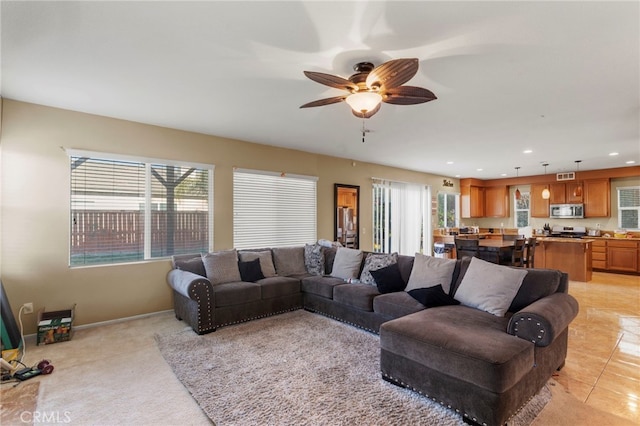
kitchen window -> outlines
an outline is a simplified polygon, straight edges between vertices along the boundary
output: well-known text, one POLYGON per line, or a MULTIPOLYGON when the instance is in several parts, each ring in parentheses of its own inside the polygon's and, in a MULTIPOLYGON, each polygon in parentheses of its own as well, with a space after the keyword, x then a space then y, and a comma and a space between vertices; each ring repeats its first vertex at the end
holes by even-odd
POLYGON ((514 204, 515 226, 518 228, 526 227, 529 226, 530 220, 530 192, 521 192, 520 200, 516 199, 514 193, 514 204))
POLYGON ((451 228, 458 227, 460 220, 460 194, 442 192, 437 193, 437 228, 451 228))
POLYGON ((166 257, 177 254, 209 251, 213 249, 213 165, 189 164, 153 159, 145 159, 109 154, 67 150, 70 157, 70 266, 74 267, 132 262, 166 257))
POLYGON ((233 173, 233 221, 234 247, 240 249, 244 248, 277 247, 300 245, 316 242, 317 238, 317 177, 254 170, 236 169, 233 173))
POLYGON ((640 186, 634 187, 620 187, 617 189, 618 199, 618 226, 623 229, 640 229, 640 186))

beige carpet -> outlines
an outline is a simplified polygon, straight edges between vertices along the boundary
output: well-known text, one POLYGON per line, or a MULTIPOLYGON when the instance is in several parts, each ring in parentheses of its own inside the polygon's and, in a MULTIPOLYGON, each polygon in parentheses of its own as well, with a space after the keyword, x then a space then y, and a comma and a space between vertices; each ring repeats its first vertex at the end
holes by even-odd
MULTIPOLYGON (((378 336, 318 315, 300 310, 293 312, 224 328, 205 336, 198 336, 188 330, 173 334, 156 336, 160 351, 178 377, 206 413, 218 426, 233 425, 295 424, 300 425, 342 424, 347 425, 463 425, 461 416, 415 393, 381 380, 379 366, 379 340, 378 336)), ((515 425, 528 425, 551 398, 550 390, 546 387, 508 423, 515 425)))

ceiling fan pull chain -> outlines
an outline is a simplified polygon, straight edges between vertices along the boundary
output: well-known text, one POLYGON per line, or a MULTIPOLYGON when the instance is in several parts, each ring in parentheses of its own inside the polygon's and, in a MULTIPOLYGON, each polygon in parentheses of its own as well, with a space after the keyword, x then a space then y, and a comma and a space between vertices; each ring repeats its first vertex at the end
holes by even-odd
POLYGON ((362 125, 362 143, 365 143, 365 134, 366 136, 365 127, 365 121, 364 116, 363 114, 362 125))

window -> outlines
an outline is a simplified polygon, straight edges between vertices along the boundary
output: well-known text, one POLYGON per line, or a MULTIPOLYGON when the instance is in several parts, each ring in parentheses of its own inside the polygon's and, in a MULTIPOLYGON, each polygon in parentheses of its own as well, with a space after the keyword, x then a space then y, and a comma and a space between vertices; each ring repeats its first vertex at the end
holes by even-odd
POLYGON ((640 187, 620 187, 617 189, 618 197, 618 226, 623 229, 640 229, 640 187))
POLYGON ((437 228, 448 228, 457 227, 459 223, 460 195, 451 193, 439 192, 437 196, 437 228))
POLYGON ((83 266, 138 261, 187 253, 212 251, 213 234, 213 165, 180 164, 159 160, 141 161, 126 157, 76 151, 69 151, 71 177, 70 240, 70 266, 83 266))
POLYGON ((297 245, 316 242, 317 238, 317 178, 309 176, 289 175, 261 171, 236 169, 233 175, 233 214, 234 248, 279 247, 297 245))
POLYGON ((520 200, 516 200, 514 193, 514 204, 515 226, 518 228, 526 227, 529 226, 530 216, 530 192, 521 192, 520 200))
POLYGON ((386 253, 396 252, 407 255, 413 255, 417 252, 431 253, 431 239, 425 237, 430 234, 430 213, 426 203, 430 198, 430 188, 423 185, 397 182, 374 179, 373 188, 373 221, 374 233, 373 237, 374 251, 386 253))

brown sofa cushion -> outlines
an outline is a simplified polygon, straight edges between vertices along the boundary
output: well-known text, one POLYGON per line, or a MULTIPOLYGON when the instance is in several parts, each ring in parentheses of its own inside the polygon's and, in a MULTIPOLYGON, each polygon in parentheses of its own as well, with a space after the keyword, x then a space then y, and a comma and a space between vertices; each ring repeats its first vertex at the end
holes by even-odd
POLYGON ((259 284, 246 282, 232 282, 228 283, 225 283, 214 286, 215 300, 215 308, 235 305, 240 305, 260 300, 261 298, 261 288, 259 284))
POLYGON ((393 318, 397 318, 417 312, 425 309, 425 307, 412 297, 407 292, 401 291, 400 292, 388 293, 375 297, 373 304, 373 308, 374 312, 393 318))
POLYGON ((345 284, 344 279, 326 276, 312 276, 301 279, 302 292, 318 295, 329 299, 333 299, 334 287, 345 284))
POLYGON ((457 305, 428 309, 383 323, 380 330, 380 343, 382 349, 419 363, 429 368, 454 377, 464 377, 466 381, 492 392, 501 393, 509 389, 534 367, 535 361, 533 344, 505 332, 508 320, 473 308, 457 305))
POLYGON ((367 284, 357 283, 353 283, 336 286, 334 289, 333 299, 337 302, 365 311, 373 311, 373 301, 375 297, 380 295, 376 287, 367 284))
POLYGON ((261 288, 261 295, 262 299, 269 299, 299 293, 300 291, 300 280, 290 277, 281 277, 271 277, 262 279, 257 282, 261 288))
POLYGON ((276 271, 279 276, 303 275, 308 273, 305 265, 304 250, 304 246, 298 247, 281 247, 272 249, 274 262, 276 271))
POLYGON ((239 273, 237 250, 233 249, 232 250, 220 251, 210 253, 202 254, 202 261, 206 271, 207 277, 214 286, 225 283, 232 282, 241 281, 240 271, 239 273))
POLYGON ((510 312, 516 312, 523 309, 532 303, 544 297, 551 295, 557 291, 563 274, 557 270, 535 269, 527 269, 528 273, 525 277, 519 290, 512 302, 508 310, 510 312))

